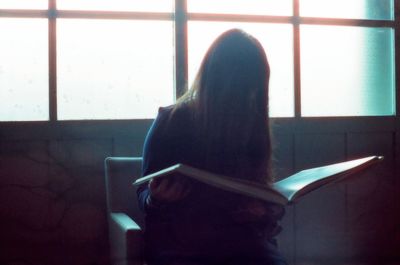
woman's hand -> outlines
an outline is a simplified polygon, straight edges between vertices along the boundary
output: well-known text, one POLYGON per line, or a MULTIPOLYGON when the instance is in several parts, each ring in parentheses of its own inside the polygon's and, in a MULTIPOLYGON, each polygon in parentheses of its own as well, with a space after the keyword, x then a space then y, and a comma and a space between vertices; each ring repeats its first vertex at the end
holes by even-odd
POLYGON ((191 189, 191 185, 189 180, 184 177, 173 176, 168 178, 152 179, 149 183, 150 195, 151 199, 163 203, 170 203, 179 201, 186 197, 190 193, 191 189))

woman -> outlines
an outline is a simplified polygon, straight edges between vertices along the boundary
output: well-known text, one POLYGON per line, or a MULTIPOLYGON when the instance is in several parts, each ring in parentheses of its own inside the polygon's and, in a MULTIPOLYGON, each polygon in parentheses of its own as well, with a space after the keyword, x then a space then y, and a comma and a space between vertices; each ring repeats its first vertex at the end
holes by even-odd
MULTIPOLYGON (((268 184, 273 181, 270 168, 271 152, 271 144, 268 120, 268 97, 269 67, 265 53, 261 45, 255 38, 240 30, 234 29, 226 32, 216 39, 205 55, 193 86, 175 105, 160 109, 157 117, 147 135, 143 155, 143 174, 146 175, 177 163, 182 163, 232 177, 268 184)), ((286 264, 277 251, 273 239, 279 231, 277 223, 283 214, 283 208, 211 187, 179 176, 171 178, 151 181, 148 185, 142 185, 138 190, 139 203, 146 214, 145 244, 148 264, 286 264)))

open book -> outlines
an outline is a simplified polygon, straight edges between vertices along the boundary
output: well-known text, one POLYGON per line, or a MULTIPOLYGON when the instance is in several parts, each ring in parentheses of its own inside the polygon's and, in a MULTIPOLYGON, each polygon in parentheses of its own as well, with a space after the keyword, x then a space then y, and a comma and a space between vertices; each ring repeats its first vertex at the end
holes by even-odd
POLYGON ((212 186, 225 190, 253 197, 259 199, 283 205, 294 203, 301 197, 314 190, 322 186, 342 179, 350 176, 382 160, 383 156, 371 156, 363 158, 334 164, 303 170, 288 177, 274 183, 270 186, 216 174, 189 166, 184 164, 177 164, 154 173, 143 177, 136 180, 132 185, 139 185, 148 181, 154 178, 165 177, 177 174, 187 176, 212 186))

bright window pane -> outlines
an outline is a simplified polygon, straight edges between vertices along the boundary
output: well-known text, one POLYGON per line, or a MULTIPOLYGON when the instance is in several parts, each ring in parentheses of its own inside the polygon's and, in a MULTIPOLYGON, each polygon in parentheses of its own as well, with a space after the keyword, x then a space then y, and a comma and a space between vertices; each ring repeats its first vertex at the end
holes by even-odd
POLYGON ((188 35, 189 43, 189 84, 191 85, 204 55, 211 44, 221 33, 232 28, 241 28, 258 39, 264 47, 268 58, 271 70, 269 100, 270 98, 270 115, 274 117, 289 117, 294 116, 293 67, 293 52, 292 29, 292 25, 274 24, 246 23, 210 22, 189 22, 188 27, 189 37, 188 35))
POLYGON ((388 28, 372 28, 329 26, 301 26, 301 64, 302 116, 352 116, 391 115, 395 114, 394 93, 394 51, 393 30, 388 28))
POLYGON ((5 9, 47 9, 48 7, 48 0, 0 0, 0 8, 5 9))
POLYGON ((92 10, 115 11, 143 11, 166 12, 172 12, 173 8, 173 0, 110 0, 57 0, 57 9, 74 10, 92 10))
POLYGON ((22 19, 0 18, 0 25, 0 121, 19 121, 48 120, 49 116, 48 111, 48 42, 47 19, 22 19))
POLYGON ((173 101, 173 27, 172 22, 166 21, 95 20, 78 20, 60 19, 57 24, 58 29, 58 119, 112 119, 151 118, 155 117, 159 106, 170 105, 173 101))
POLYGON ((292 0, 188 0, 188 12, 210 13, 231 14, 242 14, 265 15, 273 15, 288 16, 292 15, 292 0))
POLYGON ((300 0, 300 16, 319 17, 344 18, 366 19, 391 20, 393 19, 393 0, 300 0))

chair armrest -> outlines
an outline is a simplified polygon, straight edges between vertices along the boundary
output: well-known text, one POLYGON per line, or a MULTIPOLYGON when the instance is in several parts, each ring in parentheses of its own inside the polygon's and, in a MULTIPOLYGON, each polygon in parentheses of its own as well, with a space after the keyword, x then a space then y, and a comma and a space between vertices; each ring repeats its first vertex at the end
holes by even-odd
POLYGON ((110 251, 110 255, 112 260, 117 262, 125 260, 130 260, 128 261, 133 262, 128 264, 142 264, 143 240, 143 232, 139 226, 127 215, 123 213, 110 213, 109 220, 110 251))

